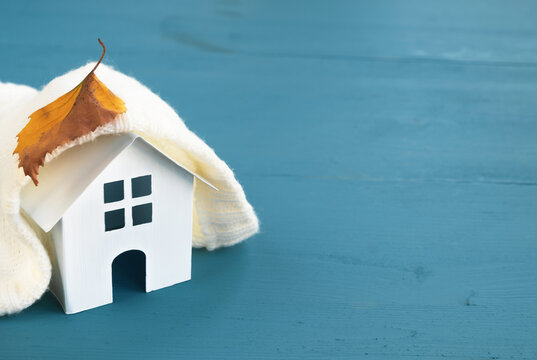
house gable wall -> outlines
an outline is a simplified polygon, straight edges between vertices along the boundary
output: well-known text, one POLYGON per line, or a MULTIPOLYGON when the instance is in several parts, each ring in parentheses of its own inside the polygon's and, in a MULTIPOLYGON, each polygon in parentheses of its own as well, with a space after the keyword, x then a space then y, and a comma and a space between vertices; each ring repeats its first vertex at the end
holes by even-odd
POLYGON ((190 279, 192 230, 193 184, 193 176, 143 141, 134 141, 132 145, 119 154, 86 189, 66 212, 62 220, 62 234, 61 251, 62 257, 58 259, 61 264, 64 305, 66 313, 72 313, 108 303, 112 301, 112 284, 111 269, 114 258, 123 252, 134 249, 143 251, 146 255, 146 291, 151 291, 190 279), (132 198, 131 179, 151 174, 151 195, 132 198), (124 186, 124 200, 104 203, 104 184, 123 180, 124 186), (124 209, 125 226, 117 230, 105 231, 105 212, 124 209), (152 210, 152 222, 133 226, 133 206, 151 204, 152 210))

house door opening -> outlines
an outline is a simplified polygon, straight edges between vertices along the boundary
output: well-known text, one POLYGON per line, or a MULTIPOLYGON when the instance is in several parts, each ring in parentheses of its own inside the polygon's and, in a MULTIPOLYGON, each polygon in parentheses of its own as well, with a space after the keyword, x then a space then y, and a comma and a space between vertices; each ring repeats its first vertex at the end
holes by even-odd
POLYGON ((136 293, 145 292, 146 278, 146 256, 141 250, 129 250, 117 256, 112 263, 112 273, 113 295, 114 300, 132 296, 136 293))

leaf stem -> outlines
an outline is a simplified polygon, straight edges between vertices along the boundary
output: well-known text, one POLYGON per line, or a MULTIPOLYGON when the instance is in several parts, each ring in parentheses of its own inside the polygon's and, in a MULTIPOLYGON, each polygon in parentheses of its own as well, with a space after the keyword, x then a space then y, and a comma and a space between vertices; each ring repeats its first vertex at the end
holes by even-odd
POLYGON ((103 48, 103 52, 99 60, 92 70, 91 70, 90 74, 94 72, 101 62, 104 57, 106 52, 106 48, 104 44, 103 43, 99 37, 98 40, 98 41, 103 48))

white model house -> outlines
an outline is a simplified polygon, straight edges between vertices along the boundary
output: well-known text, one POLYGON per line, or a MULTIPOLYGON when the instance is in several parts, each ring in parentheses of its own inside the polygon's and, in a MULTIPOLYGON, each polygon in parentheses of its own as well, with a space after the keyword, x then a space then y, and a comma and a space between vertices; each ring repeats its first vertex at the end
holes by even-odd
POLYGON ((171 160, 143 139, 133 134, 103 135, 92 141, 65 151, 42 168, 39 177, 39 186, 34 186, 31 182, 21 190, 21 207, 27 216, 49 235, 49 251, 53 268, 50 288, 62 304, 65 312, 71 314, 113 302, 112 281, 112 262, 121 253, 131 250, 140 250, 146 254, 146 292, 152 291, 188 280, 191 275, 191 262, 193 198, 193 181, 195 176, 208 186, 215 187, 171 160))

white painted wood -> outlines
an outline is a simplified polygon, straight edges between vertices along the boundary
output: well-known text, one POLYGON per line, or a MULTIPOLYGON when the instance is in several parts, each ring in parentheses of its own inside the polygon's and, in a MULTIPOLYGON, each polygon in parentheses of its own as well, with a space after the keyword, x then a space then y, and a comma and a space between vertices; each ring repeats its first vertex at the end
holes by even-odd
POLYGON ((51 280, 49 285, 50 291, 55 295, 65 311, 64 283, 62 274, 65 272, 64 256, 63 239, 63 223, 61 219, 53 228, 50 233, 53 244, 53 251, 50 257, 52 268, 51 280))
MULTIPOLYGON (((190 279, 191 258, 193 185, 193 176, 183 169, 177 166, 144 141, 135 141, 132 145, 115 158, 110 164, 79 197, 64 216, 62 221, 63 253, 61 262, 64 305, 65 313, 74 313, 112 302, 112 262, 118 255, 126 251, 136 249, 146 253, 146 291, 152 291, 190 279), (130 183, 132 178, 152 174, 152 195, 131 200, 130 183), (136 226, 132 226, 131 209, 133 205, 150 202, 153 204, 153 222, 136 226), (104 204, 103 183, 125 180, 125 200, 104 204), (125 208, 126 223, 124 228, 106 232, 104 220, 105 210, 125 208)), ((56 296, 61 300, 62 294, 56 296)))
MULTIPOLYGON (((189 280, 191 276, 192 219, 193 205, 193 185, 194 175, 176 164, 141 138, 133 138, 129 145, 120 150, 97 175, 89 174, 92 179, 69 205, 60 221, 56 222, 50 233, 54 244, 54 253, 52 257, 53 270, 50 288, 61 303, 66 313, 71 314, 113 302, 112 275, 112 262, 121 253, 134 249, 142 251, 146 256, 146 291, 148 292, 189 280), (131 198, 131 178, 151 175, 152 194, 143 197, 131 198), (104 183, 124 180, 124 200, 104 204, 104 183), (125 228, 105 232, 105 211, 125 209, 125 228), (152 222, 134 226, 132 222, 132 206, 152 203, 153 211, 152 222)), ((117 149, 118 143, 97 149, 85 147, 91 151, 102 154, 102 149, 117 149)), ((33 201, 46 195, 40 194, 26 198, 33 201)), ((56 170, 66 171, 66 164, 58 164, 56 170)), ((78 153, 79 158, 88 159, 87 154, 78 153)), ((50 174, 51 178, 59 176, 50 174)), ((93 146, 100 145, 96 141, 93 146)))

